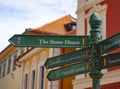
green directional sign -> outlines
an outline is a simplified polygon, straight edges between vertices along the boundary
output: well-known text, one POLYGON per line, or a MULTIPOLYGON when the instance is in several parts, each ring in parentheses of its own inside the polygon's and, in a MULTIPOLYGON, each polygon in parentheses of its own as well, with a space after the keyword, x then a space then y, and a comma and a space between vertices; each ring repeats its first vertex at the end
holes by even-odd
POLYGON ((120 66, 120 52, 118 53, 112 54, 105 56, 102 57, 101 62, 101 69, 109 68, 117 66, 120 66))
POLYGON ((53 48, 51 47, 56 48, 60 47, 58 48, 64 47, 62 48, 66 47, 64 48, 68 47, 66 48, 73 47, 78 48, 82 47, 86 47, 88 45, 89 37, 87 36, 55 36, 51 35, 45 36, 47 35, 14 35, 13 37, 9 39, 10 43, 14 45, 15 46, 31 47, 48 47, 53 48))
POLYGON ((118 33, 109 38, 105 40, 100 42, 98 45, 101 52, 101 54, 105 54, 103 53, 109 52, 115 49, 120 48, 120 33, 118 33))
POLYGON ((49 58, 47 60, 45 64, 46 68, 51 68, 59 66, 70 63, 81 61, 83 61, 88 58, 88 54, 89 48, 82 48, 84 49, 77 50, 72 52, 57 56, 49 58))
POLYGON ((64 67, 59 69, 55 69, 55 70, 49 72, 48 76, 47 76, 49 81, 57 80, 62 78, 66 78, 67 77, 76 75, 81 74, 88 72, 88 64, 85 62, 81 62, 76 64, 75 64, 64 67))

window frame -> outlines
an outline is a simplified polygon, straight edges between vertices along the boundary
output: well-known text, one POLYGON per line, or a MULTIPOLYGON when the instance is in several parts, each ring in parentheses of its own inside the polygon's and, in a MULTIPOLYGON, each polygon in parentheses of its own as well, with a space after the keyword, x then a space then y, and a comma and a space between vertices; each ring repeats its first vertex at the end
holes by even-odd
POLYGON ((2 77, 5 77, 6 73, 6 59, 5 59, 2 64, 2 69, 3 69, 2 73, 2 77))
POLYGON ((11 68, 12 56, 10 55, 7 60, 7 74, 9 74, 11 70, 11 68))
POLYGON ((38 89, 44 89, 45 87, 45 67, 40 65, 38 67, 38 89), (40 78, 41 76, 42 78, 43 79, 40 78), (44 69, 41 69, 42 68, 44 69), (41 72, 41 70, 42 70, 42 71, 41 72), (41 87, 41 85, 42 85, 42 86, 41 87))
POLYGON ((35 84, 36 84, 36 67, 35 67, 31 69, 31 72, 30 72, 30 89, 35 89, 35 84), (33 74, 32 75, 33 71, 35 72, 35 74, 34 74, 35 76, 34 76, 34 82, 33 82, 33 74), (34 83, 34 84, 33 83, 34 83), (34 86, 34 87, 33 87, 34 86))
POLYGON ((24 85, 23 89, 28 89, 28 73, 25 73, 24 76, 24 85), (27 76, 27 77, 26 78, 26 76, 27 76))

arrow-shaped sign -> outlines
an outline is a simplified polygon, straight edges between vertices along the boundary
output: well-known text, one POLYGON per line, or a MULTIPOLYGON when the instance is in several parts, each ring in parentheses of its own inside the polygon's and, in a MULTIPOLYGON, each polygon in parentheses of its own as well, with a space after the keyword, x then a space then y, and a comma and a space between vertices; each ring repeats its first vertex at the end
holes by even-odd
POLYGON ((120 52, 118 53, 112 54, 104 56, 101 58, 101 69, 109 68, 117 66, 120 66, 120 52))
POLYGON ((66 48, 72 47, 79 48, 83 47, 82 48, 87 46, 89 42, 89 37, 87 36, 59 36, 47 35, 49 36, 43 35, 26 35, 22 34, 24 35, 15 35, 11 38, 9 39, 10 43, 14 45, 14 46, 18 46, 21 47, 19 46, 28 47, 46 47, 53 48, 51 47, 56 48, 62 48, 66 47, 64 48, 68 47, 66 48))
POLYGON ((116 34, 109 38, 104 40, 105 41, 101 41, 99 44, 98 42, 98 46, 100 50, 101 54, 103 54, 111 51, 115 49, 120 48, 120 32, 116 34))
POLYGON ((52 71, 49 72, 48 76, 47 76, 49 81, 57 80, 63 78, 76 75, 81 74, 88 72, 88 63, 84 61, 85 62, 82 62, 75 64, 67 66, 62 68, 56 69, 52 71))
POLYGON ((77 50, 72 52, 57 56, 49 58, 47 60, 45 64, 46 68, 51 68, 63 65, 75 62, 82 61, 86 61, 84 60, 88 58, 88 52, 89 54, 88 50, 89 52, 89 48, 82 48, 84 49, 77 50))

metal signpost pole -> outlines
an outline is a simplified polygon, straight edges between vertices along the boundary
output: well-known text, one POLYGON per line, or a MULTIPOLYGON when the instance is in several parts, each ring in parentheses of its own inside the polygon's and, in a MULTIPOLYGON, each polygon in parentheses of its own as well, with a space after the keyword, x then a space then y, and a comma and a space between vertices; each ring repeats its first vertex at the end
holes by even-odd
POLYGON ((100 63, 99 62, 100 58, 99 54, 99 50, 96 45, 97 43, 101 41, 101 33, 100 28, 101 24, 101 20, 98 14, 94 12, 90 17, 90 19, 89 23, 91 27, 90 35, 90 39, 91 43, 90 44, 91 50, 90 55, 92 56, 90 60, 89 61, 89 75, 92 79, 92 85, 93 89, 100 89, 100 77, 101 79, 103 75, 101 71, 100 70, 100 63))

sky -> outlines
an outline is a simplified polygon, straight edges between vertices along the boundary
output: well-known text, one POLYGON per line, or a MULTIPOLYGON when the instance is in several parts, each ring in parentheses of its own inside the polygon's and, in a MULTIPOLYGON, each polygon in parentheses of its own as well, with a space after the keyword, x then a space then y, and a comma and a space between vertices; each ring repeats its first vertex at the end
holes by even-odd
POLYGON ((36 28, 46 24, 62 17, 66 15, 70 15, 76 18, 76 14, 75 13, 77 9, 77 0, 0 0, 0 52, 6 48, 10 43, 7 40, 15 34, 22 34, 25 30, 27 28, 36 28))

